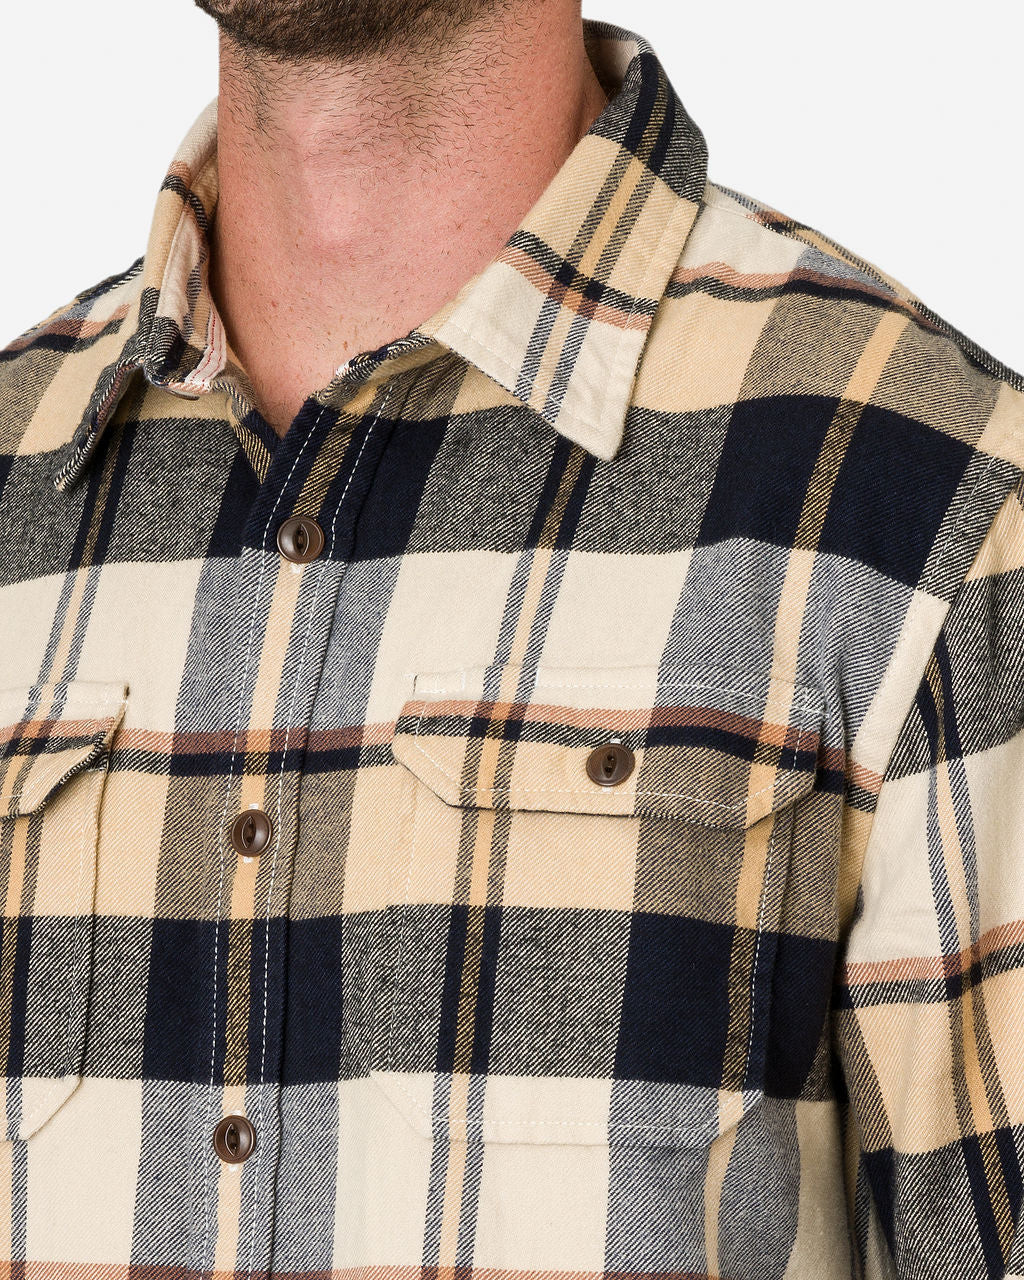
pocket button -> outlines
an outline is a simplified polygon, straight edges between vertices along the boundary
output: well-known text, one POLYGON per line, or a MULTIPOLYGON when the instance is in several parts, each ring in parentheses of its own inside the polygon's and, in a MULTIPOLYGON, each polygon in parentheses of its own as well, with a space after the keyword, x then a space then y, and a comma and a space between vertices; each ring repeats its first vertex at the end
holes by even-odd
POLYGON ((607 787, 619 785, 631 775, 635 767, 635 758, 632 751, 620 743, 610 742, 593 749, 586 762, 586 773, 595 784, 607 787))

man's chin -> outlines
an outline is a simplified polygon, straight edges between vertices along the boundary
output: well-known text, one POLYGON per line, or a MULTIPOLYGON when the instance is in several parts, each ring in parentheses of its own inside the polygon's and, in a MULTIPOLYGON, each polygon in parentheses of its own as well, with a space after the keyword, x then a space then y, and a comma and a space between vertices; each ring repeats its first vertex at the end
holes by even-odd
POLYGON ((224 34, 242 49, 285 61, 351 61, 383 56, 402 49, 442 47, 463 27, 500 5, 501 0, 195 0, 196 6, 215 19, 224 34))

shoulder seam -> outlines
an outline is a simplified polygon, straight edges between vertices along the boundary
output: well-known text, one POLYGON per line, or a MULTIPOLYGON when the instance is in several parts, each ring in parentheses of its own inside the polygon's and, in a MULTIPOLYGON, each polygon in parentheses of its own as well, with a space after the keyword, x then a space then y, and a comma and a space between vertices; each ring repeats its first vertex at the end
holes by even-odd
POLYGON ((115 273, 88 287, 12 338, 0 349, 0 353, 5 355, 15 348, 22 348, 28 345, 33 336, 39 333, 77 307, 90 304, 103 295, 121 286, 129 283, 139 275, 144 263, 144 257, 140 256, 125 270, 115 273))
MULTIPOLYGON (((917 295, 908 290, 902 297, 878 267, 815 227, 776 211, 780 216, 771 222, 761 217, 749 217, 737 211, 704 200, 703 204, 720 212, 752 222, 770 232, 820 250, 819 246, 800 234, 801 229, 810 233, 832 249, 835 259, 848 263, 880 285, 898 301, 908 306, 912 319, 951 340, 972 363, 990 376, 1008 385, 1017 392, 1024 394, 1024 375, 1003 362, 931 308, 917 295)), ((768 208, 752 197, 722 184, 709 182, 709 186, 722 192, 756 214, 768 208)))

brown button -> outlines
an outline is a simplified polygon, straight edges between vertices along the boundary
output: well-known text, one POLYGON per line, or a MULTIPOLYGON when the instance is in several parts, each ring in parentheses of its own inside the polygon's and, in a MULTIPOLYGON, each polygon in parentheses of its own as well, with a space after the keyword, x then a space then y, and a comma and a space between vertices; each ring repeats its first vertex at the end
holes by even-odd
POLYGON ((292 517, 282 523, 278 531, 277 544, 282 556, 295 564, 305 564, 318 558, 324 549, 325 541, 323 530, 316 521, 308 517, 292 517))
POLYGON ((633 752, 622 744, 611 742, 598 747, 591 752, 586 763, 587 774, 594 783, 603 786, 615 786, 626 780, 634 770, 635 760, 633 752))
POLYGON ((258 809, 248 809, 239 814, 232 825, 230 832, 230 840, 235 852, 242 856, 251 857, 262 853, 270 843, 273 835, 273 825, 266 813, 258 809))
POLYGON ((253 1152, 256 1142, 255 1129, 245 1116, 231 1115, 222 1119, 214 1130, 213 1143, 215 1152, 224 1162, 232 1164, 244 1162, 253 1152))

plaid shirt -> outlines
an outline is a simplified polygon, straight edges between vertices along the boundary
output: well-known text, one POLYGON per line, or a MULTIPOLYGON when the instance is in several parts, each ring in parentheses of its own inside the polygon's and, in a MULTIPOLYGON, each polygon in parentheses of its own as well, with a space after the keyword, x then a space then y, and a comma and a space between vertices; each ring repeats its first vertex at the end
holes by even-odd
POLYGON ((190 133, 161 188, 147 255, 13 342, 0 363, 0 1049, 4 1058, 0 1233, 3 1275, 34 1280, 183 1280, 188 1276, 548 1278, 971 1279, 1024 1273, 1021 1209, 1024 1138, 1024 384, 890 278, 810 228, 707 179, 705 142, 641 37, 589 23, 590 54, 613 93, 608 105, 497 257, 424 325, 345 364, 279 440, 261 419, 207 291, 208 237, 217 194, 214 109, 190 133), (301 516, 307 544, 277 538, 301 516))

